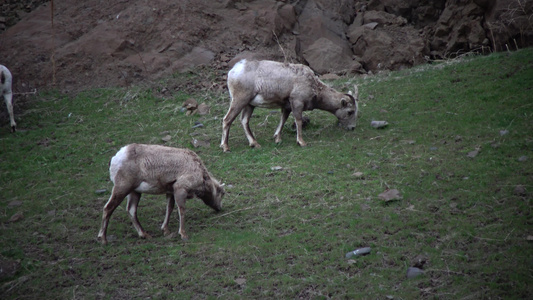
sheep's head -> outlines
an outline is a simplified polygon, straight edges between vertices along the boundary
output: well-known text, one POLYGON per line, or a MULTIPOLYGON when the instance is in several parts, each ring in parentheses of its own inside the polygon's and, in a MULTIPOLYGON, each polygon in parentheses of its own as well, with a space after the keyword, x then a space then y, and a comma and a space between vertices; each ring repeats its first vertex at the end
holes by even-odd
POLYGON ((334 112, 339 121, 339 126, 340 126, 348 130, 354 130, 356 126, 357 117, 358 113, 358 104, 356 99, 357 95, 355 98, 350 94, 343 94, 340 100, 340 107, 334 112))
POLYGON ((212 179, 211 184, 211 193, 207 192, 202 199, 205 204, 212 208, 216 211, 220 211, 222 207, 222 199, 225 194, 225 191, 223 187, 223 183, 222 185, 217 181, 212 179))

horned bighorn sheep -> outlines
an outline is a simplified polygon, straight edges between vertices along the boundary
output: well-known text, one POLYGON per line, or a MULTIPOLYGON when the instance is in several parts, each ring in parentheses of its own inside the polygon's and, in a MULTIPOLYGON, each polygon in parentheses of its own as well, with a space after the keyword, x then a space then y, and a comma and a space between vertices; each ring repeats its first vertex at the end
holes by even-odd
POLYGON ((11 131, 14 132, 16 131, 16 124, 14 118, 13 110, 12 95, 12 75, 6 66, 0 65, 0 96, 3 96, 8 112, 10 119, 11 131))
POLYGON ((178 207, 179 219, 179 233, 184 241, 188 239, 184 226, 185 208, 185 201, 195 196, 202 199, 204 203, 215 210, 220 212, 222 199, 225 193, 223 186, 210 174, 197 154, 190 150, 168 147, 157 145, 130 144, 121 148, 111 160, 109 169, 111 180, 114 184, 111 197, 104 207, 101 227, 98 236, 103 244, 107 244, 106 234, 109 220, 113 212, 127 195, 127 210, 135 228, 141 238, 152 238, 149 234, 144 231, 137 217, 137 207, 142 193, 155 194, 166 194, 167 200, 167 208, 165 218, 161 228, 167 236, 170 232, 167 226, 175 203, 178 207))
POLYGON ((340 93, 329 87, 320 80, 309 67, 299 64, 283 63, 265 60, 257 61, 241 60, 229 71, 227 83, 231 99, 230 107, 223 120, 221 147, 225 152, 229 151, 228 141, 230 126, 238 114, 242 111, 241 122, 248 140, 251 147, 260 147, 250 129, 249 121, 255 107, 273 108, 277 107, 281 108, 281 120, 274 134, 275 143, 281 142, 281 130, 292 110, 295 121, 297 133, 297 143, 301 146, 306 146, 302 136, 302 111, 317 109, 328 111, 337 117, 341 126, 350 130, 355 129, 358 110, 358 91, 356 86, 355 96, 340 93))

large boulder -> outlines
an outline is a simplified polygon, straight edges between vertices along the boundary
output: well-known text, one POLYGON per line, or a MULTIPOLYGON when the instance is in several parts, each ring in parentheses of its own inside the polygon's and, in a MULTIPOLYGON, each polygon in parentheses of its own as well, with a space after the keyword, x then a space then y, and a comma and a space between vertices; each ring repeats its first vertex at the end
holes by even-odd
POLYGON ((430 39, 430 44, 433 54, 437 53, 441 56, 449 57, 474 50, 480 51, 485 47, 489 47, 489 41, 487 38, 486 33, 482 25, 483 19, 483 9, 471 0, 466 0, 465 3, 456 4, 455 2, 449 1, 434 27, 433 35, 430 39))
POLYGON ((407 23, 406 19, 381 11, 367 11, 362 13, 361 22, 355 22, 349 27, 347 36, 352 44, 353 53, 358 57, 364 68, 371 71, 399 69, 413 66, 424 62, 427 49, 425 42, 419 31, 409 26, 405 26, 407 23))
POLYGON ((351 19, 354 14, 354 9, 351 1, 342 0, 333 2, 322 0, 309 0, 302 6, 296 8, 299 12, 298 21, 299 27, 295 53, 300 57, 316 72, 320 74, 329 73, 350 73, 357 72, 362 70, 361 65, 354 59, 350 44, 345 35, 347 24, 351 19))
POLYGON ((349 48, 344 45, 347 43, 336 43, 329 39, 322 37, 317 40, 303 51, 302 55, 305 60, 314 71, 320 74, 330 73, 341 74, 360 72, 364 72, 361 64, 353 59, 352 54, 349 48))

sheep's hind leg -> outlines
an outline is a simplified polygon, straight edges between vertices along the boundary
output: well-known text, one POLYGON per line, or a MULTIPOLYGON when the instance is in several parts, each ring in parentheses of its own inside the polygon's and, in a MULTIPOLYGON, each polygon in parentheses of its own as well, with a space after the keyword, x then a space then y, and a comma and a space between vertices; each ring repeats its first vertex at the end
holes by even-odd
POLYGON ((101 226, 98 237, 104 245, 107 244, 106 234, 108 225, 109 224, 109 220, 111 216, 114 211, 120 204, 123 201, 127 194, 126 192, 122 192, 115 186, 112 191, 112 194, 103 209, 102 221, 101 226))
POLYGON ((10 91, 6 93, 5 92, 4 97, 5 103, 7 108, 10 120, 11 130, 13 132, 17 131, 16 130, 16 123, 14 119, 13 105, 12 100, 12 95, 13 95, 11 91, 10 91))
POLYGON ((127 208, 128 213, 130 218, 132 221, 133 225, 138 233, 139 237, 143 238, 147 238, 149 239, 152 237, 147 233, 145 232, 140 223, 137 217, 137 207, 140 200, 141 194, 137 192, 133 191, 128 195, 127 208))
POLYGON ((163 232, 164 236, 167 236, 171 234, 171 232, 168 227, 169 221, 173 210, 175 205, 175 200, 173 195, 172 194, 168 194, 166 195, 167 199, 167 205, 165 217, 164 221, 161 227, 161 229, 163 232))
POLYGON ((290 113, 290 110, 283 108, 282 107, 281 112, 282 112, 280 122, 276 130, 274 135, 275 141, 275 143, 281 143, 282 139, 281 138, 281 132, 284 125, 290 113))
POLYGON ((237 93, 237 95, 233 94, 230 87, 230 93, 232 96, 232 100, 230 104, 230 108, 228 110, 227 114, 224 116, 222 124, 222 136, 220 148, 221 147, 225 153, 230 151, 228 144, 229 134, 230 128, 232 123, 239 114, 248 104, 247 99, 251 99, 251 95, 244 93, 237 93))
POLYGON ((254 106, 248 105, 242 110, 241 117, 241 123, 245 132, 245 134, 249 142, 250 147, 255 148, 259 148, 261 147, 256 140, 249 126, 249 121, 254 110, 254 106))

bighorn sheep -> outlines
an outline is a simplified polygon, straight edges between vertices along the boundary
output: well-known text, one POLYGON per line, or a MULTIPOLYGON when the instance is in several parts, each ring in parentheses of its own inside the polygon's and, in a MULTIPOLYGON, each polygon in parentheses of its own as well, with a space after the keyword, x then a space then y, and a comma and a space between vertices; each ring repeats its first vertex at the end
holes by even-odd
POLYGON ((109 220, 113 212, 120 204, 127 195, 127 210, 135 228, 141 238, 152 238, 143 229, 137 218, 137 207, 142 193, 155 194, 167 194, 167 208, 165 218, 161 228, 166 235, 170 233, 168 226, 169 219, 175 203, 178 207, 179 217, 179 233, 184 241, 188 239, 184 226, 185 208, 186 199, 190 199, 195 196, 202 199, 204 203, 215 210, 220 212, 222 199, 225 193, 223 186, 210 174, 197 154, 187 149, 180 149, 156 145, 130 144, 121 148, 110 161, 110 177, 114 185, 111 196, 104 207, 101 227, 98 236, 103 244, 107 244, 106 234, 109 220))
POLYGON ((281 120, 274 134, 275 143, 281 142, 281 130, 291 111, 295 120, 297 132, 297 143, 301 146, 306 146, 302 136, 302 111, 317 109, 328 111, 337 117, 341 126, 349 130, 355 129, 358 110, 358 91, 356 86, 355 96, 340 93, 324 84, 309 67, 299 64, 293 64, 270 61, 255 61, 241 60, 229 71, 227 83, 231 99, 230 107, 223 120, 222 127, 222 138, 220 147, 225 152, 229 151, 228 141, 230 126, 238 114, 242 111, 241 122, 248 140, 251 147, 260 148, 249 127, 249 121, 255 107, 273 108, 277 107, 281 108, 281 120))
POLYGON ((13 110, 12 95, 12 75, 6 66, 0 65, 0 96, 3 96, 8 112, 10 119, 11 129, 12 133, 16 131, 16 124, 14 118, 13 110))

